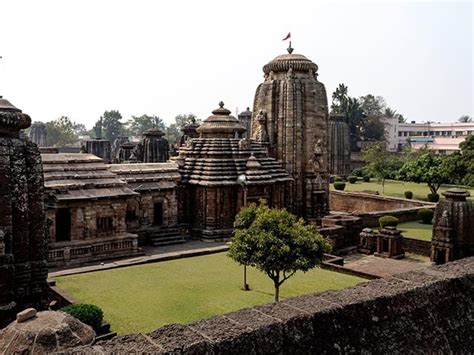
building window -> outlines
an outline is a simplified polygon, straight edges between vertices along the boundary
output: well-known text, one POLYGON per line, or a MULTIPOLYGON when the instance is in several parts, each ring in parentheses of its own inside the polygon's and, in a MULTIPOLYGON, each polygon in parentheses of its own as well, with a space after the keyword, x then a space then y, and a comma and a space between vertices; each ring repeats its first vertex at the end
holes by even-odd
POLYGON ((96 221, 97 230, 100 232, 105 232, 112 231, 113 229, 113 218, 111 217, 98 217, 96 221))
POLYGON ((160 201, 160 203, 155 203, 154 206, 154 225, 163 225, 163 205, 160 201))
POLYGON ((137 214, 135 209, 131 210, 127 210, 126 213, 126 221, 133 221, 137 220, 137 214))
POLYGON ((67 208, 61 208, 56 211, 55 230, 55 238, 56 242, 67 241, 71 241, 71 211, 67 208))

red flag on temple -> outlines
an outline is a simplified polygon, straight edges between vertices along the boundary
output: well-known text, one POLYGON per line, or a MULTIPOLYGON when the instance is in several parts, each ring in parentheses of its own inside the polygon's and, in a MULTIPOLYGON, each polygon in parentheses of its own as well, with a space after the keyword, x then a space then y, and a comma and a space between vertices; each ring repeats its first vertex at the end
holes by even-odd
POLYGON ((289 32, 285 38, 282 40, 284 41, 291 38, 291 33, 289 32))

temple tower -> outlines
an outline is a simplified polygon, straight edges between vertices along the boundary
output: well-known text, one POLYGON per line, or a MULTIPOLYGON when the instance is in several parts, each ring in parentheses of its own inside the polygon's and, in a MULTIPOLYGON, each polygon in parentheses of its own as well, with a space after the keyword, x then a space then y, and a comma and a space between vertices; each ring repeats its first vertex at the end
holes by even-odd
POLYGON ((329 120, 329 132, 328 136, 329 140, 329 159, 328 170, 330 174, 342 176, 346 176, 350 174, 351 168, 350 160, 351 156, 350 149, 350 137, 349 128, 346 117, 343 115, 335 114, 337 115, 330 115, 329 120))
POLYGON ((265 77, 264 82, 259 85, 256 91, 252 119, 252 137, 268 148, 269 155, 279 161, 288 172, 293 180, 289 185, 287 208, 296 214, 319 223, 322 216, 328 213, 328 109, 326 91, 324 85, 317 80, 318 66, 301 54, 292 54, 293 49, 289 47, 288 54, 278 56, 263 67, 265 77))
POLYGON ((249 138, 252 136, 251 133, 251 124, 252 112, 251 112, 249 107, 247 107, 247 109, 239 114, 238 115, 238 119, 241 125, 245 127, 246 131, 244 134, 244 138, 249 138))
POLYGON ((45 308, 47 301, 47 249, 45 233, 45 217, 43 205, 43 175, 41 158, 39 150, 36 144, 28 140, 20 139, 20 130, 30 127, 31 118, 0 96, 0 327, 13 319, 16 312, 30 306, 40 309, 45 308))
POLYGON ((439 264, 474 255, 474 204, 466 200, 470 193, 465 190, 457 188, 452 188, 444 192, 445 199, 442 199, 438 204, 435 210, 433 229, 432 246, 431 261, 439 264))
POLYGON ((31 126, 31 127, 29 135, 30 140, 35 143, 40 147, 47 147, 47 133, 46 126, 43 122, 35 121, 31 126))
POLYGON ((105 163, 110 163, 112 155, 110 141, 108 140, 97 138, 89 139, 82 142, 81 152, 94 155, 98 157, 102 158, 105 163))
POLYGON ((157 128, 152 128, 147 130, 143 133, 142 148, 142 162, 147 163, 166 162, 169 158, 169 145, 168 141, 164 137, 165 133, 157 128))

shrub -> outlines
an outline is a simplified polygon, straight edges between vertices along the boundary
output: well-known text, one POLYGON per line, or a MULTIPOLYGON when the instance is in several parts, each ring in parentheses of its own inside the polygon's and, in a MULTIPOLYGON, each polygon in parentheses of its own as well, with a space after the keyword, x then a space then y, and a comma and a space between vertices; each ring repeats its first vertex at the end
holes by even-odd
POLYGON ((103 318, 103 313, 102 309, 95 305, 89 304, 74 304, 65 307, 60 310, 71 315, 86 324, 91 326, 96 332, 101 326, 103 318))
POLYGON ((346 179, 350 182, 348 183, 355 184, 357 180, 357 177, 355 176, 350 176, 346 179))
POLYGON ((333 185, 336 191, 337 190, 343 191, 345 188, 346 184, 343 182, 339 181, 335 181, 333 185))
POLYGON ((405 198, 408 199, 412 199, 413 197, 413 192, 411 191, 405 191, 404 194, 405 198))
POLYGON ((431 224, 433 219, 434 213, 432 209, 427 208, 423 208, 418 211, 418 218, 421 219, 422 223, 427 224, 431 224))
POLYGON ((351 173, 351 176, 362 177, 364 173, 363 168, 358 168, 354 169, 351 173))
POLYGON ((389 215, 385 216, 383 216, 379 218, 379 223, 381 228, 388 226, 396 227, 399 221, 399 219, 393 216, 389 215))
POLYGON ((334 182, 339 182, 343 181, 343 178, 339 176, 335 176, 334 178, 334 182))
POLYGON ((370 182, 370 178, 371 179, 369 175, 364 175, 363 177, 363 181, 366 182, 370 182))
POLYGON ((428 201, 430 202, 434 202, 434 203, 438 202, 440 197, 439 194, 435 193, 430 193, 426 196, 428 197, 428 201))

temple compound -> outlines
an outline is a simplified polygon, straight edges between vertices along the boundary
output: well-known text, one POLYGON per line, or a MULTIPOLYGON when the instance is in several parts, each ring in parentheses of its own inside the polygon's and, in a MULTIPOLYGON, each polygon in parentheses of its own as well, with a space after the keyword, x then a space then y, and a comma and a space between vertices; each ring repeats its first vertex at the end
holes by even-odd
POLYGON ((331 175, 345 176, 344 177, 349 175, 351 171, 351 158, 349 125, 345 116, 340 114, 338 114, 329 116, 329 128, 328 132, 329 142, 329 159, 328 170, 331 175))
POLYGON ((435 210, 432 242, 431 261, 440 264, 474 255, 474 205, 466 200, 470 193, 465 190, 457 188, 451 188, 444 192, 445 199, 440 200, 435 210))
POLYGON ((256 91, 252 119, 252 137, 269 150, 269 156, 276 159, 290 175, 292 179, 287 190, 285 206, 292 212, 320 224, 321 218, 328 213, 328 107, 325 86, 317 80, 318 66, 301 54, 292 54, 293 48, 289 47, 288 54, 278 56, 262 68, 265 75, 264 82, 259 85, 256 91))
POLYGON ((45 217, 43 205, 43 177, 40 152, 37 145, 27 140, 21 140, 19 136, 20 130, 28 128, 31 123, 30 117, 0 96, 0 327, 11 321, 15 314, 19 311, 32 306, 43 310, 47 303, 47 247, 45 237, 45 217))
POLYGON ((268 157, 266 150, 263 146, 252 140, 240 137, 246 130, 222 103, 197 129, 200 138, 189 139, 186 144, 180 148, 179 156, 173 159, 177 162, 182 179, 180 189, 179 215, 184 222, 189 223, 192 236, 207 240, 227 239, 232 236, 234 219, 241 207, 251 202, 256 202, 262 198, 266 199, 271 207, 285 207, 285 186, 290 180, 288 173, 279 165, 275 159, 268 157))
POLYGON ((88 261, 99 260, 109 257, 116 257, 134 255, 137 251, 137 235, 128 233, 126 221, 128 199, 139 194, 128 187, 127 183, 108 170, 102 159, 96 156, 82 153, 64 154, 42 154, 43 163, 46 213, 48 218, 49 244, 49 262, 51 266, 57 266, 65 264, 78 264, 88 261))

